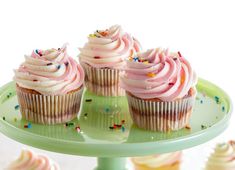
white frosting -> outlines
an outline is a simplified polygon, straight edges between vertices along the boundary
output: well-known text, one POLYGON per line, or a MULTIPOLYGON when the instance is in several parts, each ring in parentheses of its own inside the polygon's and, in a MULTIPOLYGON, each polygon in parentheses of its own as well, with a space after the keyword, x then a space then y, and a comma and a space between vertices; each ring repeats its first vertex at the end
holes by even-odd
POLYGON ((232 145, 228 143, 224 143, 220 144, 217 144, 215 148, 213 153, 210 156, 206 164, 205 170, 234 170, 235 168, 235 151, 232 145))
POLYGON ((178 161, 179 163, 181 160, 181 152, 176 152, 174 153, 168 153, 164 154, 154 155, 143 157, 136 157, 132 159, 134 163, 147 166, 151 168, 156 168, 167 165, 170 165, 178 161))

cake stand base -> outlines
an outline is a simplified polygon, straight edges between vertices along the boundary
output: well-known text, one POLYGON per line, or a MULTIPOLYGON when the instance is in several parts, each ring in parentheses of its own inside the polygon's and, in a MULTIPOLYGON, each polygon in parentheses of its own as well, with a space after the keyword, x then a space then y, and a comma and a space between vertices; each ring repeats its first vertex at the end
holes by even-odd
POLYGON ((126 165, 126 158, 117 157, 109 158, 108 157, 106 158, 99 157, 97 161, 98 165, 94 170, 127 170, 126 165))

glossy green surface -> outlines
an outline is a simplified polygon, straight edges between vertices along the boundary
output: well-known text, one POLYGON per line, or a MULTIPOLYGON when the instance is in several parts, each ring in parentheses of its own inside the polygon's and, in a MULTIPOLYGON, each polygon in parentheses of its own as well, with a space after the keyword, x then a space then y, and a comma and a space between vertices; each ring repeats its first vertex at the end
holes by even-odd
POLYGON ((129 115, 127 102, 125 97, 106 97, 96 96, 86 91, 83 98, 82 110, 77 119, 73 120, 74 125, 66 127, 62 123, 61 125, 49 126, 31 123, 31 128, 23 128, 29 122, 22 120, 20 112, 17 108, 17 100, 15 93, 14 83, 12 82, 6 85, 0 89, 0 131, 7 136, 22 143, 43 149, 61 153, 87 156, 110 157, 140 156, 149 154, 169 152, 183 149, 195 146, 205 142, 213 138, 223 132, 228 125, 231 114, 232 104, 227 94, 221 89, 207 81, 200 79, 197 86, 198 94, 191 120, 191 130, 187 129, 183 129, 177 132, 162 133, 158 132, 151 132, 139 129, 132 123, 129 115), (112 130, 109 128, 115 124, 121 124, 121 120, 125 120, 124 129, 116 129, 112 130), (78 133, 75 129, 76 126, 80 126, 81 132, 78 133), (218 96, 220 102, 216 103, 215 96, 218 96), (86 99, 92 99, 92 101, 86 103, 86 99))

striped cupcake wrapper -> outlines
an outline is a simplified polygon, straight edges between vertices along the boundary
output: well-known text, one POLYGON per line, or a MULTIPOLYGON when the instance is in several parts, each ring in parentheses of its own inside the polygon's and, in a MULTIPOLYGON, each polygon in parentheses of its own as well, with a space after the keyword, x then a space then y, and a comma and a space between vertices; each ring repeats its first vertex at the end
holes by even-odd
POLYGON ((16 90, 21 112, 23 118, 29 121, 42 124, 55 124, 64 123, 73 119, 76 117, 80 109, 80 105, 83 91, 83 88, 82 88, 78 90, 64 95, 52 96, 47 96, 39 94, 33 94, 29 92, 23 92, 20 88, 16 87, 16 90))
POLYGON ((195 95, 193 96, 185 97, 181 99, 173 101, 165 102, 166 101, 161 101, 145 100, 137 98, 127 93, 127 97, 129 106, 129 111, 133 120, 134 123, 140 128, 153 131, 160 131, 164 132, 171 131, 176 131, 181 129, 189 125, 189 122, 191 115, 195 99, 195 95))
POLYGON ((119 81, 120 79, 119 74, 123 71, 117 70, 119 69, 101 68, 95 68, 85 63, 81 62, 82 67, 83 66, 85 73, 86 86, 88 89, 89 90, 98 95, 105 96, 124 96, 126 91, 119 86, 119 81))

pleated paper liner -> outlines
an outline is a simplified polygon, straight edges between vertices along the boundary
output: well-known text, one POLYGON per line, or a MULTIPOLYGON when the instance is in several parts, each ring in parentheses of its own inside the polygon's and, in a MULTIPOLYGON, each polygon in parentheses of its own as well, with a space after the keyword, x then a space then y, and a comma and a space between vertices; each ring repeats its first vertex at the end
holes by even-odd
POLYGON ((102 68, 96 68, 89 65, 83 62, 81 62, 81 64, 84 69, 86 76, 85 76, 87 81, 92 82, 92 83, 104 86, 109 86, 113 85, 118 84, 120 79, 119 76, 120 71, 118 69, 102 68))
POLYGON ((133 120, 134 123, 140 128, 153 131, 160 131, 164 132, 171 131, 176 131, 185 127, 189 125, 189 121, 191 116, 192 111, 196 95, 189 96, 173 101, 166 102, 164 101, 149 100, 145 100, 138 98, 134 96, 129 93, 127 93, 127 97, 129 106, 129 111, 133 120))
POLYGON ((52 96, 48 96, 40 94, 36 94, 28 92, 29 91, 22 90, 22 88, 17 86, 16 89, 18 100, 20 107, 21 113, 23 118, 29 121, 42 124, 55 124, 64 123, 73 119, 76 117, 80 109, 80 105, 83 91, 83 87, 74 91, 64 95, 52 96))
POLYGON ((108 86, 98 85, 88 81, 86 81, 85 84, 88 90, 89 91, 95 94, 95 95, 102 96, 125 96, 125 90, 118 86, 120 85, 116 84, 111 86, 108 86))

